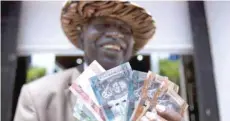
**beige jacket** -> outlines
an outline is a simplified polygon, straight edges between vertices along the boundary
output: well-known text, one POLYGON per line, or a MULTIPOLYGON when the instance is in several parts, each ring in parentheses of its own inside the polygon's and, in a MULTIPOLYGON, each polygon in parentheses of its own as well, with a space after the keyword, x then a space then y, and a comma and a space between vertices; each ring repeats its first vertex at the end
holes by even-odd
POLYGON ((19 99, 14 119, 14 121, 76 121, 76 118, 73 117, 73 108, 76 100, 74 95, 70 92, 68 88, 75 79, 80 75, 80 71, 76 68, 72 68, 65 71, 57 73, 52 75, 46 76, 23 86, 19 99))

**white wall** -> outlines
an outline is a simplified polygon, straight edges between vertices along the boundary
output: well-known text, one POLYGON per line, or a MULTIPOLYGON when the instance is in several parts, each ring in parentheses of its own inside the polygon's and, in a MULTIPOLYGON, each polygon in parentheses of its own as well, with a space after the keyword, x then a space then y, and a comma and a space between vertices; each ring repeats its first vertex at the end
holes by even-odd
POLYGON ((61 52, 67 50, 71 48, 74 48, 65 36, 61 28, 60 19, 61 8, 62 8, 64 2, 58 1, 60 2, 50 1, 23 1, 22 4, 21 16, 20 21, 19 31, 18 42, 18 52, 21 53, 35 53, 46 52, 44 53, 51 52, 49 53, 56 52, 61 52))
POLYGON ((230 105, 230 93, 229 95, 230 89, 230 80, 229 76, 230 70, 230 2, 208 1, 210 2, 205 2, 206 12, 208 21, 209 33, 210 31, 211 48, 213 60, 216 84, 218 97, 219 108, 221 121, 229 121, 230 119, 229 115, 230 105))
MULTIPOLYGON (((80 52, 75 49, 70 43, 64 35, 61 29, 60 18, 60 13, 63 3, 62 1, 35 1, 22 1, 22 9, 20 22, 18 44, 18 50, 19 54, 25 54, 47 52, 52 52, 60 54, 76 54, 80 52)), ((138 1, 134 2, 146 8, 152 15, 156 22, 157 29, 156 34, 152 41, 141 51, 142 53, 155 51, 180 52, 184 52, 184 53, 192 51, 192 45, 190 27, 188 15, 187 3, 185 1, 181 2, 177 1, 163 1, 159 2, 155 1, 138 1)))
POLYGON ((186 1, 144 1, 146 2, 140 1, 133 1, 139 5, 144 7, 153 17, 156 22, 156 27, 157 27, 156 31, 156 35, 154 36, 153 40, 149 42, 149 44, 145 46, 145 49, 148 50, 158 51, 163 52, 161 51, 166 51, 171 53, 177 51, 191 51, 193 47, 192 43, 190 25, 189 18, 189 14, 188 10, 187 3, 186 1))

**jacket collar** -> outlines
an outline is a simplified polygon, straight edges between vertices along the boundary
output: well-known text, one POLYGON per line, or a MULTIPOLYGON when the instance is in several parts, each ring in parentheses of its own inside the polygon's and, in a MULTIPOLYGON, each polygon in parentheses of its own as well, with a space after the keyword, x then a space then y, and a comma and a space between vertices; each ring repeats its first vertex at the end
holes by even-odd
POLYGON ((69 104, 71 110, 72 110, 71 112, 73 113, 73 109, 75 105, 77 99, 75 95, 69 90, 69 88, 71 85, 83 71, 83 64, 80 65, 72 69, 72 73, 71 73, 69 81, 66 87, 67 87, 65 90, 65 94, 67 98, 67 100, 69 104))
POLYGON ((77 78, 84 70, 83 64, 80 65, 73 69, 73 72, 72 72, 70 84, 72 84, 77 78))

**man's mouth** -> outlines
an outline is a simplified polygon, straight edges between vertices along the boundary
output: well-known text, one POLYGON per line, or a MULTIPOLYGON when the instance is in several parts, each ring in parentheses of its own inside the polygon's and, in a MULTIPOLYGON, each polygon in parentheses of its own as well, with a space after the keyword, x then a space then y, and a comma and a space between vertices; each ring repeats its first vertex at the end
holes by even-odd
POLYGON ((122 50, 121 46, 117 44, 106 44, 102 46, 104 49, 109 50, 118 51, 118 52, 122 50))

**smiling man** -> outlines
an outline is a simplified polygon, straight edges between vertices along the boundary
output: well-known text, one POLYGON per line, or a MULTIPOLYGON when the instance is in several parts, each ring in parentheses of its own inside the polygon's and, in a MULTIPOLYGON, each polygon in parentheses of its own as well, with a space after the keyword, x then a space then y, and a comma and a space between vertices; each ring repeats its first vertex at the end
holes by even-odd
POLYGON ((133 53, 132 52, 133 47, 134 43, 134 39, 132 35, 132 31, 131 27, 124 22, 120 20, 112 18, 106 17, 98 17, 96 18, 90 19, 88 23, 84 25, 83 26, 81 35, 80 33, 79 41, 80 41, 78 45, 85 53, 85 59, 87 64, 90 64, 93 60, 97 60, 105 69, 109 69, 116 66, 128 61, 131 57, 133 53), (83 41, 86 40, 88 41, 83 41))
MULTIPOLYGON (((86 66, 96 59, 106 70, 112 68, 126 62, 151 39, 155 32, 155 26, 152 17, 142 8, 129 2, 117 1, 68 1, 63 7, 61 15, 61 22, 64 32, 69 40, 77 47, 84 51, 86 66)), ((72 121, 76 120, 73 116, 73 108, 75 103, 74 96, 69 90, 69 86, 80 74, 84 69, 82 65, 78 67, 69 69, 63 72, 41 78, 23 86, 19 99, 15 116, 14 121, 72 121)), ((158 114, 169 121, 180 121, 181 119, 180 115, 163 107, 159 107, 158 114)), ((145 120, 151 120, 154 116, 150 113, 145 116, 145 120)))

